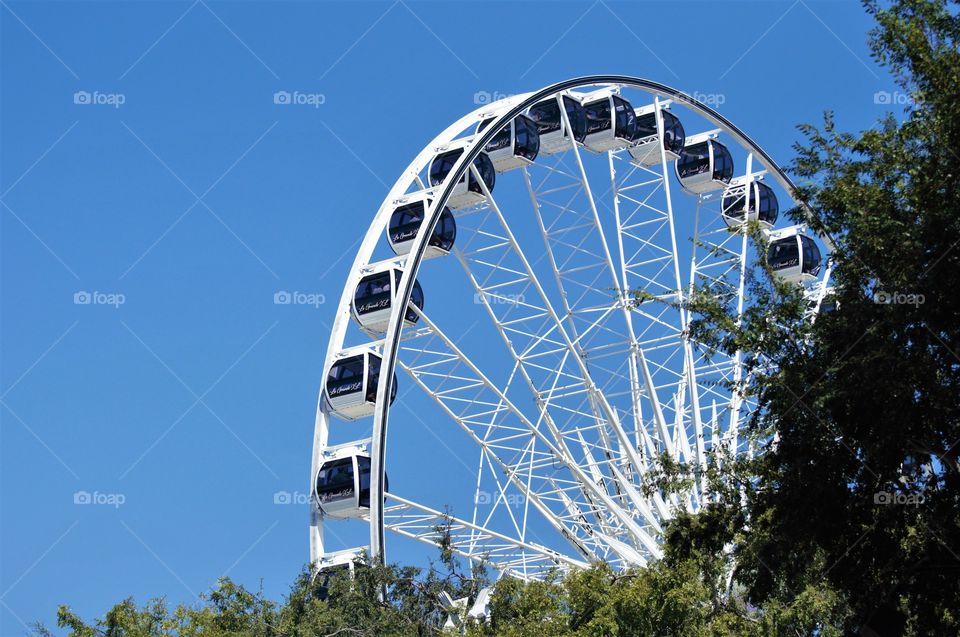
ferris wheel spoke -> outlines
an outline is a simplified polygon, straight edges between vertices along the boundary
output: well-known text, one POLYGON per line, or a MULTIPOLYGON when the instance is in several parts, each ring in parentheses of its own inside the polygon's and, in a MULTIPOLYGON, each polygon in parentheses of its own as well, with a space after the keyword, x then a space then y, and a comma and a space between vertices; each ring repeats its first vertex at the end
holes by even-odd
MULTIPOLYGON (((628 340, 621 325, 616 325, 616 318, 623 312, 623 304, 618 292, 611 288, 602 260, 592 264, 577 263, 582 254, 593 254, 595 246, 586 241, 594 228, 582 228, 587 236, 579 238, 576 244, 556 237, 562 233, 582 230, 575 227, 556 228, 559 224, 553 222, 550 227, 541 225, 557 286, 560 292, 563 314, 573 344, 577 350, 577 356, 585 360, 590 379, 608 402, 616 380, 620 380, 608 368, 596 364, 601 357, 622 356, 628 340), (568 253, 562 261, 557 256, 560 251, 568 253)), ((543 225, 543 213, 537 213, 538 218, 543 225)), ((611 426, 611 435, 618 436, 611 426)))
MULTIPOLYGON (((642 474, 645 470, 620 423, 604 416, 611 410, 606 393, 598 389, 610 384, 596 373, 606 370, 593 364, 595 350, 605 337, 608 348, 612 339, 622 352, 626 338, 608 327, 608 319, 621 304, 619 294, 609 286, 616 282, 590 188, 578 156, 579 150, 574 144, 572 151, 580 169, 571 171, 564 164, 564 158, 571 153, 560 154, 553 164, 545 163, 523 168, 524 178, 560 296, 564 316, 577 359, 590 359, 587 385, 597 388, 581 408, 588 406, 598 421, 597 433, 606 448, 603 453, 612 462, 611 453, 626 458, 633 465, 630 474, 642 474), (630 448, 612 449, 611 437, 630 448)), ((616 487, 617 496, 624 499, 624 472, 607 472, 609 482, 616 487)))
MULTIPOLYGON (((738 319, 743 310, 745 273, 747 268, 747 235, 743 232, 731 232, 724 221, 716 197, 710 198, 700 195, 697 200, 695 235, 691 265, 690 293, 706 289, 735 313, 738 319)), ((703 398, 696 402, 695 415, 698 419, 711 418, 712 428, 718 428, 721 441, 733 451, 737 451, 740 425, 745 413, 738 395, 743 382, 741 353, 728 354, 705 347, 697 343, 689 343, 697 351, 690 356, 691 389, 703 398), (713 418, 712 410, 720 409, 719 417, 713 418)), ((702 435, 697 437, 698 452, 705 439, 702 435)))
MULTIPOLYGON (((680 399, 686 379, 682 371, 685 358, 683 342, 684 320, 681 303, 683 296, 680 275, 667 162, 661 145, 659 164, 652 166, 643 166, 631 161, 629 153, 610 153, 608 162, 613 196, 613 212, 618 231, 618 252, 622 286, 637 295, 628 319, 632 345, 630 349, 631 365, 637 378, 637 393, 634 408, 635 427, 646 432, 648 426, 642 414, 648 413, 652 435, 646 435, 648 441, 658 440, 660 448, 676 460, 689 458, 684 403, 680 399)), ((679 498, 671 493, 670 500, 677 507, 679 498)), ((662 498, 658 505, 665 507, 662 498)))
POLYGON ((477 563, 486 562, 497 570, 523 579, 542 578, 553 570, 566 571, 573 568, 585 568, 589 563, 574 559, 537 543, 520 540, 422 505, 393 493, 386 494, 388 503, 384 511, 384 524, 387 529, 400 535, 437 547, 441 547, 441 541, 459 555, 477 563), (441 533, 449 533, 448 537, 442 537, 441 533))
MULTIPOLYGON (((492 499, 491 505, 482 522, 484 528, 490 527, 494 522, 495 516, 500 509, 506 512, 518 537, 526 538, 527 528, 525 515, 522 521, 518 520, 512 508, 509 504, 511 499, 511 492, 509 488, 509 483, 505 485, 497 475, 497 471, 489 455, 485 450, 481 449, 477 492, 475 501, 479 503, 481 486, 485 484, 482 478, 483 471, 488 471, 497 488, 496 497, 492 499)), ((536 439, 530 438, 527 444, 524 457, 532 455, 535 451, 536 439)), ((479 507, 474 506, 473 515, 475 521, 480 512, 479 507)), ((528 510, 528 500, 524 500, 524 515, 528 510)), ((528 480, 523 480, 523 484, 529 491, 530 485, 528 480)), ((528 467, 528 476, 531 463, 526 463, 528 467)))
MULTIPOLYGON (((571 444, 582 444, 590 466, 604 466, 615 461, 614 455, 604 450, 609 447, 598 432, 612 425, 619 445, 616 455, 626 458, 634 472, 640 470, 638 458, 619 422, 591 379, 583 359, 552 306, 540 282, 516 241, 505 218, 489 191, 481 183, 488 206, 466 246, 454 250, 475 290, 475 294, 500 332, 507 350, 519 366, 520 371, 541 410, 541 417, 556 441, 570 440, 571 444), (501 295, 505 289, 516 302, 509 304, 492 303, 488 292, 492 289, 501 295), (593 439, 584 439, 584 431, 594 431, 593 439), (514 278, 517 272, 526 273, 525 279, 514 278), (501 266, 510 278, 504 283, 501 266), (491 246, 501 253, 491 256, 491 246), (593 451, 601 452, 598 459, 593 451)), ((605 482, 616 488, 616 477, 607 469, 605 482)))
MULTIPOLYGON (((572 151, 579 171, 565 171, 560 168, 566 155, 561 155, 555 165, 545 164, 537 168, 542 177, 533 179, 534 167, 524 167, 524 178, 554 274, 569 329, 584 357, 590 361, 590 375, 600 388, 604 401, 619 398, 627 400, 622 412, 634 415, 634 450, 641 449, 639 432, 644 425, 635 421, 642 408, 637 404, 640 388, 634 351, 622 345, 633 340, 622 327, 618 330, 607 321, 613 309, 621 309, 628 331, 632 332, 630 312, 623 300, 623 288, 614 266, 579 149, 575 146, 572 151), (620 346, 619 356, 623 357, 629 373, 623 375, 621 365, 612 368, 596 364, 612 341, 620 346), (596 337, 590 341, 591 332, 608 338, 605 343, 596 337), (606 295, 597 293, 606 286, 606 295)), ((674 250, 661 248, 653 238, 643 237, 647 244, 660 252, 654 259, 636 264, 641 271, 652 262, 660 265, 652 276, 645 277, 643 289, 648 292, 651 283, 666 272, 676 275, 674 250)), ((658 293, 669 298, 677 296, 678 284, 662 285, 658 293)), ((616 187, 613 153, 608 153, 612 179, 611 191, 616 187)), ((637 478, 646 472, 645 462, 638 460, 635 465, 637 478)), ((647 178, 639 184, 661 186, 662 180, 647 178)), ((676 341, 677 326, 670 325, 671 331, 666 337, 676 341)), ((622 489, 625 476, 618 471, 614 477, 622 489)), ((667 514, 661 498, 657 504, 661 514, 667 514)), ((677 438, 676 434, 663 440, 666 445, 677 438)), ((682 427, 682 420, 678 417, 673 427, 682 427)), ((618 248, 622 254, 623 238, 618 240, 618 248)), ((685 434, 681 446, 687 451, 685 434)), ((650 400, 658 400, 654 393, 650 400)), ((660 435, 668 433, 664 427, 660 435)))
POLYGON ((629 393, 612 390, 622 378, 592 364, 598 351, 616 344, 622 353, 628 340, 621 318, 615 325, 611 319, 626 313, 623 296, 591 186, 577 144, 569 151, 558 156, 554 164, 544 163, 524 168, 524 179, 560 297, 566 325, 581 357, 587 360, 590 376, 606 400, 613 394, 629 397, 629 393), (569 155, 573 156, 575 166, 571 169, 564 164, 569 155))
POLYGON ((479 369, 422 311, 417 310, 423 323, 431 329, 426 341, 405 341, 399 365, 468 435, 507 479, 513 488, 587 559, 597 558, 596 540, 590 536, 590 526, 579 523, 581 516, 588 516, 611 528, 624 528, 649 550, 657 548, 654 538, 636 524, 630 529, 628 514, 608 497, 602 486, 595 483, 581 467, 580 463, 565 445, 557 443, 535 424, 500 390, 479 369))

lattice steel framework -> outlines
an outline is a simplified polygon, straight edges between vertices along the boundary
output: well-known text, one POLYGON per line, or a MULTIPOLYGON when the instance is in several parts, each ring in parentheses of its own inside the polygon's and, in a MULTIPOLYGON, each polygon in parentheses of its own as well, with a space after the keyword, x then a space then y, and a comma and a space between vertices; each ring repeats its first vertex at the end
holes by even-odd
MULTIPOLYGON (((742 150, 746 169, 729 187, 731 193, 759 178, 772 182, 789 198, 794 187, 777 164, 725 117, 680 91, 643 79, 621 76, 592 76, 571 80, 481 107, 452 124, 421 151, 386 196, 358 250, 338 306, 324 367, 325 375, 356 333, 369 342, 368 333, 350 328, 350 303, 358 281, 369 270, 396 203, 404 196, 425 191, 430 198, 425 220, 408 254, 387 260, 405 272, 397 288, 389 325, 369 346, 383 358, 369 447, 372 466, 370 507, 358 516, 370 525, 369 551, 383 557, 386 530, 429 544, 438 544, 438 529, 445 528, 454 552, 517 577, 534 578, 604 559, 619 567, 642 564, 660 555, 659 536, 665 523, 680 509, 696 511, 709 496, 698 483, 683 497, 650 489, 646 478, 663 454, 691 465, 705 466, 710 451, 721 445, 737 454, 746 452, 738 430, 750 408, 733 388, 744 382, 741 356, 710 352, 687 336, 686 297, 707 284, 737 313, 746 305, 744 279, 753 257, 746 234, 725 224, 720 212, 721 190, 695 195, 682 191, 664 144, 664 108, 682 112, 687 130, 699 125, 742 150), (654 107, 657 130, 658 162, 639 162, 625 145, 599 154, 568 140, 569 147, 499 176, 495 194, 485 184, 472 161, 498 132, 533 104, 591 90, 629 95, 636 107, 654 107), (473 510, 468 520, 443 511, 443 502, 416 503, 423 494, 384 492, 388 423, 394 370, 433 403, 455 426, 444 431, 477 449, 476 482, 462 487, 473 495, 473 510), (471 320, 484 320, 498 335, 499 369, 485 369, 491 362, 459 342, 469 321, 440 325, 426 308, 416 310, 416 327, 404 327, 403 316, 431 234, 457 182, 469 172, 481 183, 481 203, 454 211, 459 235, 452 253, 431 267, 459 268, 469 285, 471 320), (441 185, 427 187, 426 167, 437 150, 461 137, 469 141, 441 185), (680 234, 680 208, 693 236, 680 234), (501 181, 515 184, 501 201, 501 181), (477 123, 492 118, 494 122, 475 134, 477 123)), ((316 416, 311 485, 327 450, 335 417, 321 390, 316 416)), ((311 507, 311 560, 319 563, 325 555, 324 524, 331 524, 315 500, 311 507)), ((816 281, 805 283, 813 319, 829 287, 829 263, 816 281)), ((561 109, 564 126, 570 128, 569 116, 561 109)))

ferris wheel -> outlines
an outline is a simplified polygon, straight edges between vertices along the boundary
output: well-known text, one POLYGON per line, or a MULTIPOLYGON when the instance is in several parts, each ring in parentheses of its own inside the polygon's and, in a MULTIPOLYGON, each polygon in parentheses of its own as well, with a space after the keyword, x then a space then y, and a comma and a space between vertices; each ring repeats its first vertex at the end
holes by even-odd
POLYGON ((351 568, 360 549, 383 558, 388 536, 437 545, 441 526, 453 552, 525 580, 603 560, 621 569, 659 558, 663 526, 680 511, 697 511, 712 495, 696 481, 684 496, 650 489, 647 479, 662 457, 704 468, 713 452, 752 453, 739 430, 751 408, 735 389, 745 381, 741 356, 710 351, 687 334, 690 317, 683 303, 694 290, 708 289, 736 313, 747 305, 745 278, 754 256, 746 222, 759 222, 770 242, 766 261, 777 276, 801 286, 814 316, 829 291, 830 265, 820 253, 831 245, 802 226, 777 225, 779 209, 792 206, 793 185, 774 160, 726 118, 685 93, 651 81, 625 76, 588 76, 485 104, 453 123, 426 146, 400 176, 373 216, 344 285, 329 340, 316 416, 311 473, 311 561, 319 573, 351 568), (415 452, 391 453, 398 439, 420 435, 401 424, 429 404, 444 448, 467 449, 474 460, 472 480, 432 475, 429 458, 415 452), (461 491, 467 505, 449 512, 431 485, 461 491), (387 472, 398 467, 423 468, 418 481, 388 483, 387 472))

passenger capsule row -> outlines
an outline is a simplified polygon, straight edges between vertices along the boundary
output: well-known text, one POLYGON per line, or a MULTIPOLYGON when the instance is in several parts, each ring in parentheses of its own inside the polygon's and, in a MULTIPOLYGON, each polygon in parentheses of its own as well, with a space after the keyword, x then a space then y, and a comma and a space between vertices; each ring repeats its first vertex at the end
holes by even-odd
MULTIPOLYGON (((326 451, 314 481, 313 497, 324 517, 343 519, 362 517, 369 512, 371 492, 371 458, 365 447, 354 444, 350 444, 326 451)), ((334 412, 342 418, 353 419, 369 415, 375 405, 381 367, 381 358, 368 348, 359 348, 345 353, 332 366, 328 374, 325 385, 326 398, 334 412)), ((335 572, 347 567, 352 568, 352 559, 345 559, 320 569, 335 572)), ((397 386, 395 375, 390 400, 391 405, 396 397, 397 386)), ((326 596, 328 582, 324 581, 319 593, 326 596)), ((384 491, 389 491, 389 479, 384 475, 384 491)))
MULTIPOLYGON (((564 93, 536 103, 496 133, 454 187, 425 247, 424 259, 448 255, 456 242, 457 226, 452 211, 482 203, 495 187, 497 174, 533 163, 540 156, 570 150, 572 140, 594 154, 625 148, 637 165, 654 167, 665 159, 675 162, 676 175, 685 191, 698 195, 722 189, 721 215, 730 227, 756 221, 771 232, 767 262, 776 275, 792 283, 815 279, 822 265, 819 249, 811 238, 795 230, 771 231, 780 210, 774 190, 761 181, 748 178, 745 183, 734 183, 734 158, 713 132, 687 137, 679 119, 661 106, 662 140, 658 128, 656 104, 635 109, 626 99, 608 89, 586 94, 564 93)), ((325 392, 331 409, 339 416, 351 420, 371 415, 375 407, 380 359, 372 350, 362 348, 348 355, 343 353, 329 370, 325 392)), ((388 223, 387 240, 395 255, 409 254, 432 202, 436 187, 441 185, 474 137, 466 137, 440 148, 427 169, 430 188, 399 199, 388 223)), ((359 279, 351 304, 351 315, 364 331, 374 336, 385 332, 404 271, 390 264, 369 268, 359 279)), ((410 306, 404 316, 404 327, 414 327, 424 306, 424 293, 419 283, 415 281, 410 306)), ((481 133, 505 111, 492 111, 478 123, 476 134, 481 133)))

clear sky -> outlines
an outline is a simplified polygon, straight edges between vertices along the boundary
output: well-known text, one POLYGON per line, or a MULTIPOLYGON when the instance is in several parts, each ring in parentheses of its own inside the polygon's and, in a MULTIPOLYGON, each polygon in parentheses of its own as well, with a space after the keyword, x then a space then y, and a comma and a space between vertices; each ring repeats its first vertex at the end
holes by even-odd
MULTIPOLYGON (((798 122, 818 122, 824 109, 835 110, 841 128, 864 129, 891 106, 876 103, 875 93, 896 89, 866 50, 869 20, 856 1, 845 0, 666 2, 182 2, 31 2, 0 0, 2 295, 0 374, 0 635, 23 634, 34 620, 52 626, 61 602, 90 618, 128 596, 187 602, 225 575, 279 598, 308 558, 307 506, 275 503, 276 492, 306 493, 314 410, 333 307, 352 259, 351 250, 399 172, 436 133, 474 106, 477 92, 512 94, 582 74, 621 73, 645 77, 705 96, 782 163, 789 162, 798 122), (299 291, 331 302, 315 306, 274 304, 278 291, 299 291), (301 94, 301 104, 274 104, 278 90, 301 94)), ((420 451, 429 432, 412 420, 396 436, 405 461, 392 466, 391 481, 437 508, 472 479, 448 457, 435 461, 451 473, 430 472, 434 457, 420 451)), ((390 557, 414 559, 402 546, 390 557)))

